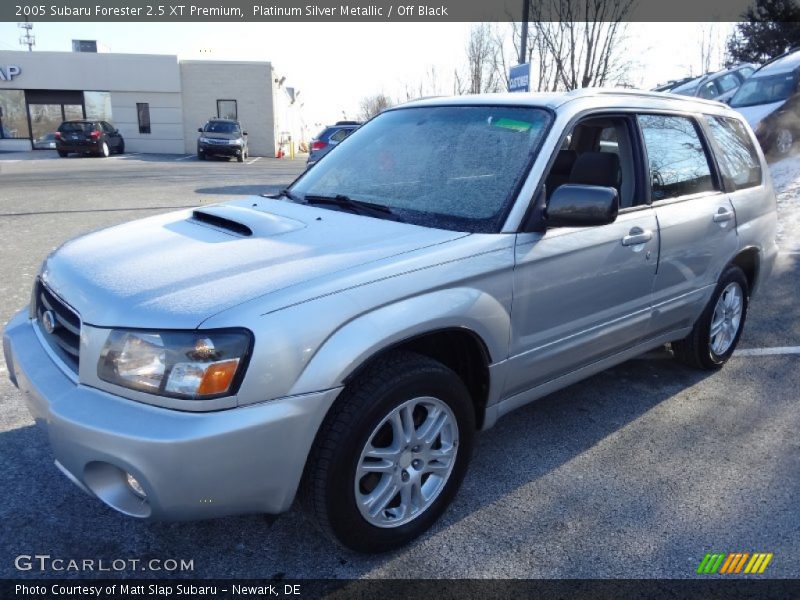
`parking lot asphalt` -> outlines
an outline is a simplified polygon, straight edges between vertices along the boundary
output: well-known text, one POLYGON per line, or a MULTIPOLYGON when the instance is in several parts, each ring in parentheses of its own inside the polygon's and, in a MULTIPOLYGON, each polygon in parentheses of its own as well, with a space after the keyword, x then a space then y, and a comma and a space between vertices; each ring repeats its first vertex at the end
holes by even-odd
MULTIPOLYGON (((765 577, 800 577, 800 355, 736 356, 719 372, 704 374, 676 364, 664 350, 620 365, 511 414, 479 437, 471 468, 453 506, 426 536, 399 551, 368 557, 343 550, 319 535, 296 508, 272 522, 258 515, 191 523, 148 523, 124 517, 87 496, 62 476, 53 464, 45 434, 34 426, 20 396, 0 366, 0 577, 172 576, 177 577, 393 578, 486 577, 535 578, 690 578, 706 552, 774 552, 765 577), (123 572, 18 571, 15 557, 35 554, 67 559, 180 559, 193 561, 192 572, 123 572)), ((29 300, 30 286, 43 258, 62 242, 81 233, 163 211, 281 189, 303 170, 303 162, 263 158, 251 164, 217 161, 199 162, 194 157, 131 155, 106 159, 82 158, 57 159, 54 152, 0 156, 0 317, 4 322, 29 300)), ((800 347, 800 253, 782 253, 772 279, 753 300, 740 348, 800 347)))

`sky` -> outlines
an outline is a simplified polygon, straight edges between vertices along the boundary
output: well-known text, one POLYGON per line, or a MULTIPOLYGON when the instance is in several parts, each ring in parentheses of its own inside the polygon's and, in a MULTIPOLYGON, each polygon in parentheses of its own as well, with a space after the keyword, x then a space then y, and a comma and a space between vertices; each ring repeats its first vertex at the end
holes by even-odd
MULTIPOLYGON (((306 122, 318 125, 344 118, 356 119, 361 98, 382 92, 393 98, 404 98, 406 85, 417 89, 422 81, 426 84, 426 94, 452 94, 453 71, 465 67, 465 48, 472 23, 305 23, 34 23, 35 51, 71 51, 71 39, 94 39, 117 53, 175 54, 182 59, 245 60, 270 61, 279 76, 286 76, 286 85, 300 90, 306 122)), ((632 23, 628 25, 625 52, 635 60, 630 79, 645 88, 690 74, 698 74, 701 60, 700 37, 711 30, 722 46, 731 24, 673 23, 632 23)), ((0 50, 23 50, 18 41, 21 32, 15 23, 0 23, 0 50)), ((495 27, 510 31, 511 24, 501 23, 495 27)))

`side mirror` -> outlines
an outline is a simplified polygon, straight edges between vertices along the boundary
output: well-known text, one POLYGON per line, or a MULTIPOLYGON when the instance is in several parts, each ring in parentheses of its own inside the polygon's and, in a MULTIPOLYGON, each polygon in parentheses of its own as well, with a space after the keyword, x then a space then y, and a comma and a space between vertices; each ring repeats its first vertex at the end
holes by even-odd
POLYGON ((197 129, 198 133, 202 133, 203 131, 202 127, 201 127, 197 129))
POLYGON ((566 184, 557 188, 549 200, 546 210, 546 221, 547 227, 585 227, 608 224, 614 222, 619 210, 619 199, 616 189, 608 187, 573 184, 566 184))
POLYGON ((247 136, 248 134, 245 130, 243 133, 243 136, 247 136))

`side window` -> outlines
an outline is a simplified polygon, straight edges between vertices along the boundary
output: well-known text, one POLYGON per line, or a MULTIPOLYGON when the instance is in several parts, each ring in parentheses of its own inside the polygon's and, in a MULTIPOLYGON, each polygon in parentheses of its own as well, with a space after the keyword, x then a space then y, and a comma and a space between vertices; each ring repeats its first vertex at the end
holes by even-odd
POLYGON ((742 79, 746 79, 747 78, 754 73, 754 69, 750 67, 745 67, 741 69, 738 72, 742 79))
POLYGON ((716 82, 710 81, 703 84, 699 89, 696 96, 706 99, 711 99, 715 98, 719 94, 716 82))
POLYGON ((712 138, 717 148, 716 152, 722 177, 727 187, 736 190, 760 185, 762 178, 762 171, 757 152, 750 137, 742 123, 736 119, 710 116, 704 117, 709 126, 712 138))
POLYGON ((651 199, 657 201, 691 194, 716 190, 711 173, 710 163, 698 131, 693 121, 689 118, 663 115, 639 115, 638 119, 644 140, 648 158, 651 184, 651 199))
POLYGON ((330 136, 330 141, 336 142, 340 142, 346 138, 348 134, 347 130, 341 129, 330 136))
POLYGON ((732 73, 728 73, 719 78, 717 82, 721 92, 724 93, 729 91, 735 88, 739 85, 739 81, 737 77, 732 73))
POLYGON ((580 121, 568 135, 558 152, 545 180, 545 187, 548 199, 559 186, 566 184, 576 184, 612 187, 618 191, 621 209, 637 205, 637 196, 635 186, 635 169, 630 122, 626 117, 610 116, 596 116, 580 121))
POLYGON ((104 132, 108 134, 109 134, 113 133, 114 129, 110 124, 102 120, 101 125, 101 126, 104 132))

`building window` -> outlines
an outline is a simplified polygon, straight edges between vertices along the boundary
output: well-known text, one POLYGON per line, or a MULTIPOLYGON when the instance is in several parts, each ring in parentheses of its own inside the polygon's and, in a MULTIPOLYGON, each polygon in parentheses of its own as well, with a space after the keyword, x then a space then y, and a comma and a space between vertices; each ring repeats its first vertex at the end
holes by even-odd
POLYGON ((137 114, 139 133, 142 134, 151 134, 151 123, 150 118, 149 103, 136 103, 137 110, 137 114))
POLYGON ((217 117, 219 118, 237 120, 238 116, 237 107, 237 100, 217 100, 217 117))
POLYGON ((0 139, 7 138, 29 138, 28 126, 24 92, 21 90, 0 90, 0 139))
POLYGON ((112 112, 110 92, 96 91, 84 91, 84 101, 86 118, 100 120, 112 121, 112 112))

